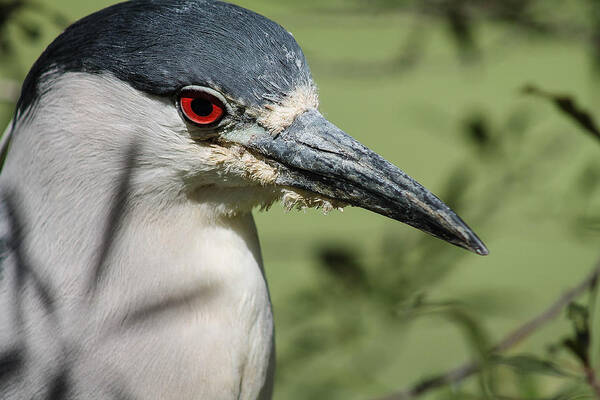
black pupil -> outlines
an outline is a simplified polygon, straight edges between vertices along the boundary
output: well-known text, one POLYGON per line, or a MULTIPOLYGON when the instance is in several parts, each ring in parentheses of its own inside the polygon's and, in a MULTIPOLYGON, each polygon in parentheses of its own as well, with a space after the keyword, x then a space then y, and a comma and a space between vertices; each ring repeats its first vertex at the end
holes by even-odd
POLYGON ((205 117, 210 115, 213 111, 213 106, 212 102, 207 99, 202 98, 198 98, 194 100, 193 100, 191 104, 192 109, 197 115, 205 117))

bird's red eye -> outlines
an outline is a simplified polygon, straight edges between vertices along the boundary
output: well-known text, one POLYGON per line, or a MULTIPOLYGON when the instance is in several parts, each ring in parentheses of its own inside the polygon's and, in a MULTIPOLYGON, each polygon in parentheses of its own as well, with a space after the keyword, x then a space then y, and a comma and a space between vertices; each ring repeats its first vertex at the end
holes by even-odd
POLYGON ((215 96, 205 91, 194 89, 185 89, 181 92, 179 101, 182 112, 189 121, 201 126, 206 126, 218 123, 223 117, 225 113, 225 107, 222 101, 215 96))

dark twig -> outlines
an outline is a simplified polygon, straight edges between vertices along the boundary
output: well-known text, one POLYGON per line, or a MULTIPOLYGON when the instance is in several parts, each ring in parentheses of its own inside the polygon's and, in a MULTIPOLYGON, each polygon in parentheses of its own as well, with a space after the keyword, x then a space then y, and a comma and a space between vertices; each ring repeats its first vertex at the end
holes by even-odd
MULTIPOLYGON (((576 298, 588 290, 595 287, 600 276, 600 260, 598 260, 592 272, 576 286, 561 295, 558 299, 542 312, 510 333, 490 350, 490 354, 495 354, 503 352, 515 346, 553 319, 557 317, 564 308, 576 298)), ((481 364, 475 361, 470 361, 447 372, 424 380, 407 389, 392 394, 381 398, 378 400, 403 400, 412 399, 431 391, 449 385, 457 384, 481 370, 481 364)), ((588 382, 600 397, 600 386, 593 370, 585 371, 588 382)))
POLYGON ((592 272, 581 282, 575 287, 566 292, 549 307, 543 312, 514 331, 493 348, 491 352, 502 352, 514 346, 530 335, 543 325, 559 315, 563 308, 573 301, 577 297, 586 291, 596 286, 600 272, 600 259, 596 264, 592 272))
POLYGON ((574 98, 566 95, 551 93, 543 90, 531 85, 528 85, 522 89, 525 94, 534 95, 551 101, 562 113, 566 115, 574 122, 597 139, 600 139, 600 129, 596 123, 593 115, 588 111, 579 106, 574 98))

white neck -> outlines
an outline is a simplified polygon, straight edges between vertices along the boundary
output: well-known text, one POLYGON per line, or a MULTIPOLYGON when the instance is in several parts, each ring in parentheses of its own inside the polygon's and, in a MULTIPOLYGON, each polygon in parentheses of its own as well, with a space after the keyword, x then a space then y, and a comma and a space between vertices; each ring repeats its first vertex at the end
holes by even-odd
MULTIPOLYGON (((194 145, 185 137, 164 137, 177 131, 179 117, 175 109, 158 99, 144 98, 145 104, 130 104, 128 99, 141 97, 134 90, 119 82, 112 82, 123 96, 115 99, 115 90, 106 90, 107 80, 81 74, 78 80, 65 80, 63 91, 55 89, 51 100, 42 98, 33 117, 17 127, 0 181, 0 191, 17 188, 25 226, 25 250, 33 266, 57 299, 60 332, 50 333, 42 317, 38 320, 32 317, 29 341, 38 360, 45 360, 49 368, 57 363, 48 347, 61 341, 71 348, 77 373, 73 380, 76 389, 83 396, 106 391, 105 385, 117 378, 134 398, 192 399, 203 398, 257 398, 260 393, 268 399, 272 351, 272 318, 256 230, 250 212, 240 212, 231 217, 219 212, 219 206, 201 199, 211 199, 211 187, 198 188, 192 200, 177 175, 209 171, 198 161, 207 149, 194 145), (132 138, 120 138, 114 134, 128 129, 98 120, 115 113, 115 121, 123 121, 123 113, 128 113, 137 130, 131 134, 145 150, 137 161, 130 192, 115 242, 92 297, 89 290, 94 265, 102 244, 102 236, 123 169, 124 149, 132 138), (169 140, 184 154, 197 154, 197 160, 188 157, 189 166, 174 163, 158 150, 160 140, 169 140), (164 127, 144 126, 140 108, 164 113, 151 121, 163 120, 164 127), (91 107, 104 108, 95 120, 91 107), (78 118, 84 118, 87 123, 69 124, 78 118)), ((3 295, 0 299, 0 308, 14 306, 14 301, 3 295)), ((33 365, 30 369, 33 380, 39 380, 39 372, 33 365)))

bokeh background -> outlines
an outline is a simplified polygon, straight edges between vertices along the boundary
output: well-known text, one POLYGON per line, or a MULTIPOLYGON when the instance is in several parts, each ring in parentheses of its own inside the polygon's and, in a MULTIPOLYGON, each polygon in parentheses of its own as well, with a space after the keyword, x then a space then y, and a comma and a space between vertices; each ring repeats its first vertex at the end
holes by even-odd
MULTIPOLYGON (((472 360, 479 362, 483 371, 468 379, 425 393, 423 398, 593 399, 589 369, 597 366, 598 353, 594 338, 593 296, 585 294, 573 305, 509 351, 491 356, 488 350, 509 332, 536 315, 589 273, 600 253, 600 142, 583 120, 600 117, 600 0, 326 0, 237 0, 231 1, 267 16, 290 30, 303 48, 320 91, 321 111, 334 123, 406 171, 456 209, 487 244, 492 254, 481 258, 378 215, 353 207, 324 216, 319 211, 286 212, 279 206, 256 216, 275 311, 278 366, 275 399, 367 399, 385 396, 472 360), (587 366, 572 348, 585 344, 585 328, 573 337, 573 320, 580 329, 588 313, 592 330, 587 366), (567 113, 552 103, 555 94, 565 101, 581 108, 567 113)), ((99 0, 0 0, 0 126, 8 125, 21 82, 35 59, 60 31, 79 18, 114 2, 99 0)))

